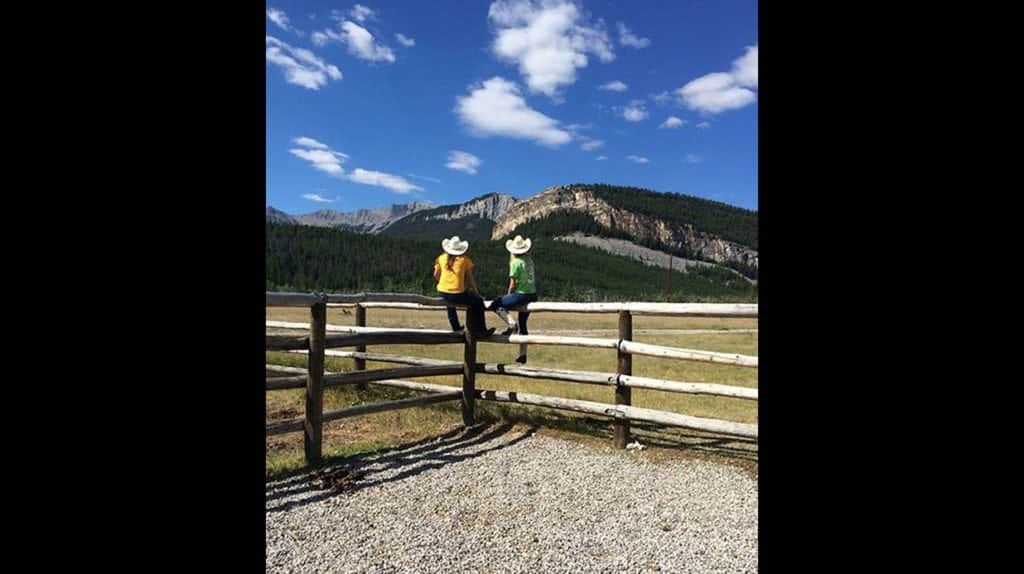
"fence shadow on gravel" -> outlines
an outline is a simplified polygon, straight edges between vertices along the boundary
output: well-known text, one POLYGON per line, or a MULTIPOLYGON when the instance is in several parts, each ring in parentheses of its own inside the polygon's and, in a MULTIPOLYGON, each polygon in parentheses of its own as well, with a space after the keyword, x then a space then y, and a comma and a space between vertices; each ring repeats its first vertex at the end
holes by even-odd
POLYGON ((532 434, 538 426, 529 426, 518 436, 494 446, 466 453, 467 448, 485 444, 506 435, 516 426, 512 422, 499 423, 487 423, 457 429, 413 442, 364 454, 326 457, 322 465, 312 472, 306 471, 267 484, 266 494, 267 512, 278 512, 313 503, 335 496, 344 495, 376 485, 403 480, 446 465, 470 459, 517 444, 532 434), (273 501, 305 493, 309 495, 278 504, 273 501))

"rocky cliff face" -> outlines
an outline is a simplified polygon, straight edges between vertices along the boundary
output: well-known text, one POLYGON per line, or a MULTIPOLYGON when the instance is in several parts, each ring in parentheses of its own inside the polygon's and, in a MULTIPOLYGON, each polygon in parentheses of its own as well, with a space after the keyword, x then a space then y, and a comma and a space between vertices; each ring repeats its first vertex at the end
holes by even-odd
POLYGON ((371 210, 363 209, 351 212, 341 212, 330 209, 323 209, 312 213, 293 217, 297 222, 307 225, 329 227, 338 227, 366 233, 377 233, 395 221, 412 213, 435 207, 431 202, 413 202, 406 204, 395 204, 385 207, 371 210))
POLYGON ((488 194, 454 207, 451 211, 422 216, 424 220, 450 220, 473 216, 478 216, 495 222, 511 208, 518 203, 517 199, 510 195, 502 194, 488 194))
POLYGON ((736 262, 758 267, 758 252, 751 248, 696 229, 691 225, 671 224, 656 217, 639 214, 611 206, 583 186, 555 186, 510 207, 496 223, 492 233, 492 239, 505 239, 517 226, 528 221, 541 218, 553 212, 564 210, 575 210, 590 214, 601 226, 626 232, 638 243, 653 240, 675 247, 685 247, 691 251, 718 263, 736 262))

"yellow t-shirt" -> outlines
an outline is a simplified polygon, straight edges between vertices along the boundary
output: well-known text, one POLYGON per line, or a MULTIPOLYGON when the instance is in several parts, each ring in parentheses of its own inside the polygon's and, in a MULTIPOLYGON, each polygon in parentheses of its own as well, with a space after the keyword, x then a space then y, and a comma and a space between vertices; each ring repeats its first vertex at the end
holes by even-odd
POLYGON ((457 256, 452 266, 453 268, 450 272, 447 265, 449 254, 445 253, 436 258, 434 269, 440 271, 440 277, 437 286, 437 291, 448 293, 461 293, 466 291, 465 273, 473 268, 474 264, 468 256, 463 255, 457 256))

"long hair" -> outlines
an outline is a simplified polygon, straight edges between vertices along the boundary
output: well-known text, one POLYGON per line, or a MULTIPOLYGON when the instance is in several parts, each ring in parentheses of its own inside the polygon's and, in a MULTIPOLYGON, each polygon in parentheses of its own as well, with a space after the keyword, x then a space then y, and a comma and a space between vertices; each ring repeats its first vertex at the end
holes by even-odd
POLYGON ((447 270, 451 272, 454 271, 453 266, 455 262, 460 255, 447 254, 446 265, 447 270))

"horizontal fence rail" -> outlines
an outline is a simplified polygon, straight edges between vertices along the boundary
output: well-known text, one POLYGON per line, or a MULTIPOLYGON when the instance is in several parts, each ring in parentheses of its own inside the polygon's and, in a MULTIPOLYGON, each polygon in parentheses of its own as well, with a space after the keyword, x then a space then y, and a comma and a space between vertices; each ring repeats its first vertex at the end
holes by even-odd
MULTIPOLYGON (((517 309, 525 311, 534 312, 613 313, 624 311, 640 315, 660 315, 686 317, 713 317, 758 318, 758 304, 718 303, 657 303, 635 302, 582 303, 568 302, 531 302, 517 309)), ((415 294, 366 292, 357 294, 338 294, 312 295, 296 293, 267 293, 267 306, 309 306, 324 299, 329 306, 362 306, 366 308, 439 309, 451 306, 463 309, 466 305, 451 305, 441 298, 415 294)))
MULTIPOLYGON (((626 311, 636 315, 655 316, 738 318, 758 318, 757 304, 712 304, 674 303, 580 303, 558 302, 534 302, 514 309, 531 312, 605 313, 610 314, 626 311)), ((398 309, 424 311, 433 311, 442 310, 447 306, 464 309, 467 305, 451 304, 439 299, 430 304, 416 303, 373 301, 354 303, 328 303, 328 307, 335 308, 398 309)), ((485 306, 489 306, 492 300, 484 300, 485 306)))
POLYGON ((331 386, 369 382, 387 379, 407 377, 413 378, 422 377, 460 374, 464 371, 461 364, 454 365, 418 366, 399 368, 368 370, 333 374, 324 376, 324 386, 331 386))
POLYGON ((383 331, 372 333, 361 333, 341 335, 328 335, 325 339, 325 347, 330 348, 371 345, 418 344, 460 344, 465 342, 464 335, 449 331, 437 333, 383 331))
POLYGON ((526 393, 479 390, 476 398, 493 401, 518 403, 613 417, 631 421, 650 422, 729 435, 753 438, 757 438, 757 425, 701 418, 667 412, 621 405, 612 405, 589 401, 550 397, 526 393))
MULTIPOLYGON (((368 360, 380 362, 416 365, 433 365, 452 364, 461 365, 464 363, 457 361, 446 361, 444 360, 405 356, 381 353, 372 353, 356 351, 343 351, 327 349, 324 354, 331 357, 360 359, 364 361, 368 360)), ((307 350, 294 350, 289 353, 308 354, 307 350)))
MULTIPOLYGON (((423 333, 450 334, 453 332, 449 329, 427 329, 405 328, 373 327, 364 327, 326 324, 326 332, 336 332, 357 334, 366 333, 394 332, 401 333, 423 333)), ((309 323, 282 321, 272 321, 268 320, 265 325, 270 328, 292 330, 309 330, 309 323)))
MULTIPOLYGON (((751 367, 758 367, 758 357, 739 354, 669 347, 618 339, 538 335, 493 335, 478 342, 536 345, 554 345, 617 349, 625 353, 751 367)), ((399 328, 401 329, 333 326, 335 331, 354 331, 353 335, 328 336, 326 342, 327 348, 375 344, 400 344, 463 343, 462 335, 444 330, 399 328)), ((292 345, 287 349, 301 349, 303 337, 273 336, 283 342, 277 350, 285 349, 284 345, 292 345)), ((297 329, 304 324, 275 321, 266 321, 268 327, 297 329)), ((272 349, 270 339, 268 335, 268 349, 272 349)))
POLYGON ((527 378, 543 379, 615 386, 617 374, 611 373, 530 367, 513 364, 489 363, 490 364, 476 363, 476 372, 485 374, 513 376, 527 378))
POLYGON ((454 389, 444 393, 436 393, 422 396, 379 403, 375 403, 350 407, 332 411, 324 412, 322 419, 326 422, 359 415, 401 409, 454 400, 462 399, 462 391, 454 389))
POLYGON ((309 346, 309 336, 271 335, 267 334, 266 337, 266 349, 279 351, 304 349, 308 350, 309 346))
POLYGON ((267 435, 304 431, 307 463, 319 462, 322 423, 352 416, 461 400, 464 424, 473 424, 475 399, 560 409, 612 418, 615 429, 615 446, 624 448, 630 421, 647 422, 757 440, 757 425, 706 418, 631 406, 630 389, 634 388, 758 401, 758 389, 733 385, 665 380, 632 375, 632 354, 753 368, 758 368, 758 356, 663 346, 632 341, 632 314, 686 317, 758 318, 758 304, 632 303, 533 302, 518 309, 531 312, 616 313, 619 317, 619 338, 574 337, 545 335, 497 335, 476 340, 471 333, 457 333, 442 329, 366 327, 366 310, 372 308, 419 310, 440 310, 451 306, 443 299, 416 294, 389 293, 321 294, 267 292, 266 306, 307 307, 312 310, 311 322, 266 321, 267 329, 307 331, 307 335, 266 334, 266 349, 307 355, 307 368, 267 364, 267 371, 281 376, 267 376, 266 390, 306 389, 307 405, 305 417, 267 424, 267 435), (519 345, 524 356, 529 345, 554 345, 614 349, 618 354, 618 373, 583 371, 475 361, 477 342, 519 345), (615 404, 515 392, 475 389, 475 374, 519 377, 614 387, 615 404), (346 384, 384 386, 427 393, 421 396, 327 411, 322 410, 322 388, 346 384), (367 351, 367 345, 412 345, 463 344, 465 349, 463 361, 450 361, 367 351), (326 307, 355 307, 356 326, 326 324, 326 307), (323 362, 326 356, 354 359, 355 370, 347 372, 326 372, 323 362), (461 374, 462 388, 406 379, 461 374), (366 369, 366 361, 407 365, 395 368, 366 369), (354 350, 335 350, 354 346, 354 350))
MULTIPOLYGON (((326 374, 322 377, 322 385, 326 387, 370 382, 380 380, 404 377, 420 377, 461 374, 463 370, 462 363, 454 363, 449 365, 419 366, 400 368, 368 370, 326 374)), ((266 379, 266 390, 305 388, 308 375, 296 375, 285 377, 272 377, 266 379)))
POLYGON ((296 307, 310 307, 315 304, 325 302, 325 297, 321 295, 317 295, 300 293, 266 292, 266 306, 296 307))
POLYGON ((636 388, 643 388, 677 393, 711 395, 758 400, 758 389, 753 388, 711 383, 684 382, 641 377, 622 374, 618 376, 617 383, 621 385, 636 388))
MULTIPOLYGON (((651 378, 604 372, 582 371, 529 367, 517 364, 489 363, 475 363, 476 373, 594 384, 612 386, 619 385, 635 388, 642 388, 677 393, 707 395, 757 400, 759 389, 739 386, 697 382, 685 382, 651 378)), ((357 356, 377 362, 393 362, 401 364, 436 365, 445 365, 461 368, 462 363, 455 361, 446 361, 385 354, 345 352, 342 356, 352 358, 357 356)), ((288 385, 284 382, 287 378, 267 378, 267 389, 278 388, 300 388, 301 384, 288 385)), ((304 373, 305 369, 293 367, 284 367, 268 364, 266 369, 289 373, 304 373)), ((325 373, 325 381, 329 380, 330 374, 325 373)), ((293 382, 299 382, 299 378, 293 378, 293 382)))
POLYGON ((738 354, 722 353, 707 351, 669 347, 623 340, 619 344, 618 348, 625 353, 653 356, 723 364, 728 364, 747 367, 758 367, 758 357, 738 354))

